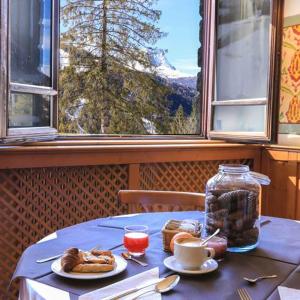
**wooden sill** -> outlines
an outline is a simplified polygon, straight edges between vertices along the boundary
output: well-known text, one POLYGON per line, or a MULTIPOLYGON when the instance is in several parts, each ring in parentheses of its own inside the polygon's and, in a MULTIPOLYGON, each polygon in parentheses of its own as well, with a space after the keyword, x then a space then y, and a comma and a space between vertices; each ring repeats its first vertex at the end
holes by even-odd
POLYGON ((146 145, 177 144, 221 144, 225 141, 216 141, 201 139, 89 139, 66 139, 64 140, 58 140, 46 142, 37 142, 25 145, 28 146, 81 146, 102 145, 146 145))
POLYGON ((273 149, 285 151, 292 151, 299 152, 300 150, 300 146, 292 146, 282 145, 274 144, 272 145, 265 145, 265 149, 273 149))
POLYGON ((294 146, 293 147, 289 146, 271 145, 267 145, 269 146, 264 147, 264 152, 270 159, 280 161, 296 162, 300 162, 300 147, 294 146))
POLYGON ((192 161, 215 160, 250 158, 255 158, 258 162, 261 151, 261 145, 251 145, 228 143, 220 141, 188 140, 182 140, 136 141, 130 140, 116 141, 101 141, 58 141, 43 143, 36 143, 24 146, 4 146, 0 148, 0 169, 23 168, 46 167, 75 166, 118 164, 152 163, 161 162, 192 161))

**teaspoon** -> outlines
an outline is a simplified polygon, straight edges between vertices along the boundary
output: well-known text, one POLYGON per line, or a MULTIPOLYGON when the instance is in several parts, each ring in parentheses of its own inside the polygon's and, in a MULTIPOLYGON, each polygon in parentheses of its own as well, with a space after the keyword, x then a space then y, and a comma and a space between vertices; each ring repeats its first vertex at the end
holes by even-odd
POLYGON ((275 278, 278 277, 278 276, 274 274, 275 275, 270 275, 262 276, 255 278, 251 279, 253 278, 248 278, 246 277, 242 278, 250 283, 254 283, 253 284, 260 280, 265 279, 271 278, 275 278))
POLYGON ((169 291, 175 287, 178 283, 180 279, 180 276, 178 275, 173 275, 166 277, 166 278, 159 282, 154 286, 154 289, 149 291, 149 290, 144 292, 140 294, 131 300, 135 300, 137 299, 141 296, 147 293, 153 292, 160 293, 164 293, 169 291))
MULTIPOLYGON (((139 297, 147 292, 147 293, 157 291, 161 293, 166 292, 170 290, 176 286, 180 279, 180 275, 172 275, 163 279, 156 283, 153 290, 147 291, 138 295, 137 297, 130 299, 133 300, 139 298, 139 297)), ((138 292, 153 285, 155 283, 151 283, 143 286, 130 289, 126 291, 122 292, 115 296, 111 297, 107 297, 102 300, 118 300, 122 297, 138 292)))
POLYGON ((131 254, 124 252, 121 254, 123 258, 125 258, 127 260, 131 260, 145 267, 149 265, 148 264, 134 258, 134 256, 133 258, 131 254))
POLYGON ((210 239, 217 235, 220 231, 219 227, 213 234, 205 239, 201 242, 201 246, 205 245, 210 239))

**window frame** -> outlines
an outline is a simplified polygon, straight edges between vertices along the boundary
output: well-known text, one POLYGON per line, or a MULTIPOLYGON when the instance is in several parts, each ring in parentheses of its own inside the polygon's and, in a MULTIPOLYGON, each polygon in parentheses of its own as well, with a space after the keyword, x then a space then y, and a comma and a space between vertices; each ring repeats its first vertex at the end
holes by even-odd
POLYGON ((1 0, 0 4, 1 6, 1 31, 0 35, 1 51, 0 57, 1 59, 0 88, 1 86, 0 103, 1 116, 0 119, 0 137, 3 142, 14 142, 35 141, 49 139, 54 139, 57 135, 57 108, 58 86, 59 46, 59 0, 51 0, 52 5, 51 20, 51 85, 50 87, 12 82, 11 79, 10 65, 11 55, 10 51, 11 45, 10 22, 10 0, 1 0), (8 102, 12 92, 26 93, 30 94, 45 95, 51 96, 50 105, 50 126, 32 127, 9 128, 8 123, 8 102))
POLYGON ((106 135, 57 135, 58 115, 58 91, 59 53, 59 0, 52 0, 53 5, 52 22, 52 88, 47 88, 21 84, 9 83, 8 75, 9 71, 9 25, 8 21, 9 17, 9 0, 0 0, 1 9, 0 30, 0 89, 0 140, 7 142, 20 142, 56 139, 61 141, 66 140, 114 140, 118 139, 147 140, 187 140, 202 140, 206 138, 213 139, 232 140, 246 142, 260 142, 275 141, 277 130, 277 109, 279 98, 279 88, 281 52, 281 41, 283 13, 283 3, 279 0, 272 0, 272 20, 270 58, 269 98, 267 112, 267 129, 264 135, 256 136, 251 133, 236 133, 212 132, 212 99, 214 84, 214 63, 216 50, 214 41, 216 28, 216 24, 215 20, 216 16, 215 5, 217 0, 207 1, 202 1, 200 8, 200 12, 201 20, 199 26, 199 37, 201 44, 199 51, 202 51, 198 57, 198 64, 201 68, 197 80, 197 86, 199 94, 200 116, 200 130, 199 134, 193 135, 128 135, 124 134, 106 135), (53 96, 51 111, 52 115, 51 119, 52 127, 44 127, 16 128, 8 129, 8 125, 7 104, 10 91, 10 87, 19 91, 34 92, 39 92, 53 96))
POLYGON ((279 100, 281 49, 283 10, 284 2, 279 0, 271 0, 271 19, 269 41, 269 61, 268 90, 267 99, 263 98, 259 99, 233 100, 215 101, 216 77, 216 54, 217 50, 216 46, 217 18, 217 0, 204 1, 205 19, 204 38, 203 49, 204 53, 203 66, 203 104, 206 115, 201 122, 207 131, 207 136, 212 139, 219 139, 240 141, 247 142, 275 142, 277 137, 277 116, 279 100), (241 105, 245 106, 262 105, 266 105, 265 120, 265 128, 264 132, 239 132, 213 131, 214 106, 226 106, 241 105))
MULTIPOLYGON (((1 10, 4 14, 5 18, 1 18, 1 30, 0 34, 1 44, 1 49, 5 49, 5 59, 7 63, 1 59, 1 63, 5 66, 5 75, 0 80, 0 86, 5 86, 3 93, 0 93, 0 109, 2 116, 0 114, 0 141, 7 143, 13 143, 15 144, 35 141, 56 139, 60 141, 67 140, 102 140, 121 139, 144 140, 202 140, 206 138, 206 132, 200 124, 199 134, 157 135, 114 134, 110 135, 102 134, 73 135, 63 134, 58 134, 58 94, 59 54, 59 46, 60 34, 59 30, 60 18, 60 0, 52 0, 53 5, 52 26, 52 49, 57 49, 52 51, 52 80, 53 88, 42 87, 25 84, 11 83, 9 79, 10 57, 9 46, 10 46, 9 35, 9 0, 0 0, 1 10), (53 127, 48 127, 12 128, 8 130, 8 122, 7 105, 11 87, 17 92, 30 92, 53 96, 52 105, 52 117, 53 127)), ((201 68, 197 77, 197 85, 199 101, 200 121, 201 124, 201 106, 202 98, 201 94, 202 76, 202 59, 203 55, 200 52, 200 58, 198 55, 198 64, 201 68)), ((204 6, 202 2, 199 11, 201 19, 199 25, 200 35, 199 33, 200 46, 198 51, 203 51, 202 33, 204 6)))

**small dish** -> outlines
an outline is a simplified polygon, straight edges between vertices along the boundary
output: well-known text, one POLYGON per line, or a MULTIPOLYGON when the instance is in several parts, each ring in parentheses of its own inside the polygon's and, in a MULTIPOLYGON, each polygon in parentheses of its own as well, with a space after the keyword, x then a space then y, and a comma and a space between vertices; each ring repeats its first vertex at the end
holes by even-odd
POLYGON ((114 254, 116 267, 111 271, 107 272, 95 273, 83 273, 69 272, 69 273, 62 270, 61 264, 61 260, 60 258, 54 261, 51 266, 52 271, 58 275, 64 277, 74 279, 88 280, 105 278, 117 275, 118 274, 125 270, 127 266, 127 261, 123 258, 121 256, 115 255, 114 254))
POLYGON ((197 275, 201 274, 205 274, 213 271, 217 269, 218 268, 218 264, 216 260, 212 259, 207 260, 199 269, 191 270, 183 269, 183 267, 176 261, 175 256, 169 256, 171 257, 167 257, 164 261, 164 265, 168 268, 176 272, 183 274, 197 275))

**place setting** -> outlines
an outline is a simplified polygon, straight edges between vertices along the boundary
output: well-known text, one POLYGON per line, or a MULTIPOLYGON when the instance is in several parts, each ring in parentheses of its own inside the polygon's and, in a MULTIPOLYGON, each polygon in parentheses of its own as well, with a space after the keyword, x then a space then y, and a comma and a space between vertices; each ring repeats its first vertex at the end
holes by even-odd
POLYGON ((124 247, 128 250, 120 255, 113 254, 111 250, 100 250, 96 248, 92 249, 89 251, 84 251, 77 248, 70 248, 65 251, 62 257, 54 261, 51 266, 52 271, 56 274, 63 277, 75 279, 85 279, 83 280, 105 278, 114 276, 124 271, 127 267, 127 260, 132 260, 143 266, 147 266, 148 265, 135 258, 136 257, 144 255, 145 251, 149 244, 148 227, 141 225, 126 226, 124 229, 124 236, 123 241, 124 247))
POLYGON ((149 268, 145 260, 151 254, 147 254, 147 250, 151 241, 151 237, 148 226, 144 225, 132 225, 124 227, 123 248, 118 250, 118 255, 114 251, 95 248, 88 251, 81 250, 75 247, 67 249, 62 256, 54 261, 51 266, 51 270, 58 276, 74 280, 99 280, 112 277, 111 284, 88 293, 81 295, 79 299, 95 299, 101 295, 105 300, 126 299, 161 299, 156 297, 163 293, 167 293, 174 289, 180 281, 180 275, 203 275, 215 271, 218 267, 218 262, 214 259, 217 255, 218 259, 225 254, 219 250, 226 250, 223 245, 219 243, 218 230, 212 235, 204 239, 198 237, 201 233, 202 225, 199 221, 193 220, 169 220, 162 229, 161 252, 168 256, 163 261, 164 266, 174 272, 173 275, 159 278, 159 267, 149 268), (123 280, 118 281, 114 281, 113 277, 123 272, 129 268, 137 270, 135 274, 123 280), (170 241, 168 247, 165 243, 168 239, 170 232, 173 236, 170 241), (136 279, 135 283, 131 284, 134 277, 136 279), (175 221, 177 228, 173 228, 175 221), (193 230, 196 236, 191 235, 193 230))
POLYGON ((138 273, 130 277, 123 280, 117 281, 112 280, 110 285, 81 295, 78 299, 100 299, 110 300, 121 299, 161 299, 160 294, 168 292, 174 288, 180 280, 180 276, 175 274, 161 278, 159 276, 159 267, 149 268, 145 272, 143 267, 147 267, 149 265, 141 260, 146 256, 146 250, 149 245, 149 228, 145 225, 131 225, 124 228, 123 246, 125 246, 120 255, 113 253, 115 251, 99 249, 96 247, 90 250, 86 251, 74 247, 65 250, 62 256, 58 258, 54 256, 40 260, 40 263, 55 259, 51 266, 51 270, 60 277, 74 280, 97 281, 106 278, 113 277, 125 271, 128 267, 128 261, 138 266, 142 267, 142 269, 138 269, 138 273))

